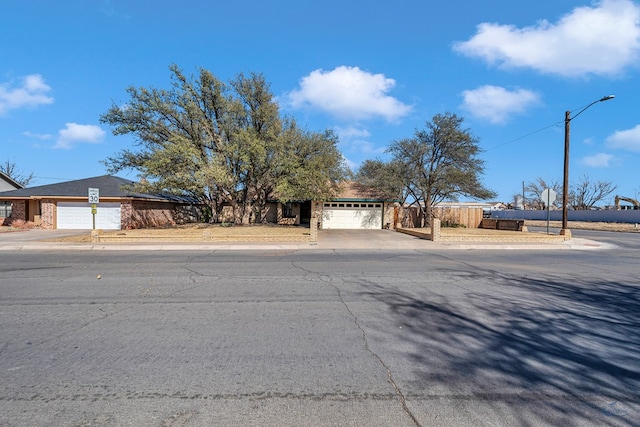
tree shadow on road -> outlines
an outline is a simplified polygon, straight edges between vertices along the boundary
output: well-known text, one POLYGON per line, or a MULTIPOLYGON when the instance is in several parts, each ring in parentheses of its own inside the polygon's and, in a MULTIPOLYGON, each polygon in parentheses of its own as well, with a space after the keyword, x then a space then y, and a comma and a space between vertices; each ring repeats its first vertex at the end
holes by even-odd
POLYGON ((454 301, 422 289, 400 290, 374 285, 367 294, 386 304, 395 320, 401 324, 414 366, 414 381, 407 385, 412 390, 445 390, 453 398, 470 398, 493 402, 536 400, 544 404, 527 406, 528 411, 539 409, 540 413, 532 414, 525 411, 518 414, 522 425, 528 425, 532 415, 554 425, 560 418, 565 425, 593 424, 588 414, 596 411, 616 425, 639 425, 637 408, 640 401, 640 285, 588 279, 567 283, 550 276, 536 279, 500 275, 494 272, 463 273, 449 271, 446 275, 457 274, 454 285, 465 289, 454 301), (492 290, 484 292, 479 283, 492 283, 492 290))

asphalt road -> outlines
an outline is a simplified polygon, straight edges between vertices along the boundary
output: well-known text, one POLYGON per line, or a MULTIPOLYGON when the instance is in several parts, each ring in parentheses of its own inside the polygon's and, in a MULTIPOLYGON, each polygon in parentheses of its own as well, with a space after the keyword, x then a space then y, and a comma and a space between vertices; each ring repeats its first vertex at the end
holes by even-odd
POLYGON ((233 425, 474 426, 485 425, 640 426, 640 251, 627 248, 603 251, 428 251, 360 251, 340 250, 212 252, 2 252, 0 266, 0 426, 190 426, 233 425))
MULTIPOLYGON (((640 250, 640 232, 619 232, 601 231, 577 229, 573 229, 571 230, 573 238, 582 238, 615 245, 625 249, 640 250)), ((529 227, 529 231, 538 231, 545 232, 547 227, 529 227)), ((559 233, 559 229, 555 228, 551 228, 549 232, 557 234, 559 233)))

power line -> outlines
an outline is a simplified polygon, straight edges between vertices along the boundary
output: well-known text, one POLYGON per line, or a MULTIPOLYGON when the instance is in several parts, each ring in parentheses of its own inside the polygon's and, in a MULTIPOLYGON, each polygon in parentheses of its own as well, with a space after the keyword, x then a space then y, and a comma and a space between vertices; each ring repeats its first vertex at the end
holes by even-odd
POLYGON ((483 151, 485 152, 493 150, 507 145, 516 142, 520 140, 536 134, 548 129, 559 125, 563 123, 563 121, 559 121, 552 124, 534 131, 506 142, 492 147, 485 150, 483 151))

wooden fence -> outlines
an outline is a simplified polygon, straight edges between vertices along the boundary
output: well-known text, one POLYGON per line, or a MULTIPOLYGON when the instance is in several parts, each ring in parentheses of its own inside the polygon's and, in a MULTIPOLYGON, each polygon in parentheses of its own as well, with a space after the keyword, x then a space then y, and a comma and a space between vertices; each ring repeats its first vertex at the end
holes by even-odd
MULTIPOLYGON (((459 208, 434 208, 433 212, 435 218, 440 218, 442 227, 454 227, 477 228, 479 227, 483 218, 483 208, 471 208, 461 207, 459 208)), ((403 227, 414 228, 422 227, 419 211, 417 207, 409 207, 404 210, 403 215, 401 215, 403 227)))

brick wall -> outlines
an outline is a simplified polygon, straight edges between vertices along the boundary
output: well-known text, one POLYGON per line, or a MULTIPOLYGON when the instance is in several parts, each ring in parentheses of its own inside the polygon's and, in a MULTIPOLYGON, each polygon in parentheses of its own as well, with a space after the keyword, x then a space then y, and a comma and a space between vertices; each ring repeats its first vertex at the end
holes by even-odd
POLYGON ((131 200, 125 200, 121 202, 121 229, 131 229, 136 228, 133 223, 133 206, 131 200))
POLYGON ((15 220, 22 220, 27 221, 26 214, 26 205, 27 201, 23 200, 13 200, 12 203, 12 209, 11 216, 8 222, 15 220))
POLYGON ((125 229, 172 226, 178 223, 183 223, 187 221, 184 215, 179 214, 178 204, 148 201, 122 201, 121 208, 122 228, 125 229))
POLYGON ((395 213, 395 203, 388 203, 386 202, 382 205, 384 206, 383 211, 383 228, 395 229, 394 219, 395 213))

